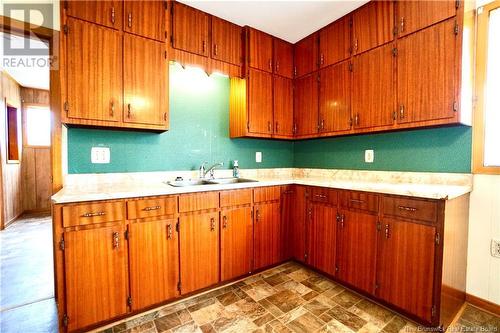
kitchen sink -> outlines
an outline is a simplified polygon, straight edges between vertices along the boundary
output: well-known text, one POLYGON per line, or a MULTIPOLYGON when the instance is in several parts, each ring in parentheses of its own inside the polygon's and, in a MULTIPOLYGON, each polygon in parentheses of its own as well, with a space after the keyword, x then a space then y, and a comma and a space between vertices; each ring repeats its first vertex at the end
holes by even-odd
POLYGON ((218 178, 220 179, 215 179, 209 180, 210 183, 215 184, 231 184, 242 183, 257 182, 257 180, 248 179, 244 178, 218 178))
POLYGON ((198 186, 205 185, 215 185, 243 183, 256 182, 258 181, 256 180, 241 178, 234 178, 230 178, 206 179, 184 180, 180 180, 170 181, 166 184, 176 187, 198 186))

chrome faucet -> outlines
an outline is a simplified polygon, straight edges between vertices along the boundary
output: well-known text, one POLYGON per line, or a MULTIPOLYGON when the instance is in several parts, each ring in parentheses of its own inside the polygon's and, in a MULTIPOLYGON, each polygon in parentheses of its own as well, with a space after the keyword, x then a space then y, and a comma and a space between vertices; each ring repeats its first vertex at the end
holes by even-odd
POLYGON ((220 162, 213 165, 210 168, 206 169, 205 166, 207 163, 208 162, 203 162, 199 169, 199 175, 201 179, 206 178, 207 173, 208 174, 210 179, 214 179, 214 173, 216 168, 220 166, 222 167, 223 166, 223 162, 220 162))

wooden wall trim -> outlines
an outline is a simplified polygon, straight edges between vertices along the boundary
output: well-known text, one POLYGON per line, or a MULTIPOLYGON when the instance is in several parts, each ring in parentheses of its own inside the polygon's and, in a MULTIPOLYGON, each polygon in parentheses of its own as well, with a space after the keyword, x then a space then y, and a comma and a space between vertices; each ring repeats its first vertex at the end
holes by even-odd
POLYGON ((500 305, 470 294, 466 294, 466 302, 467 302, 472 305, 486 311, 496 315, 496 316, 500 316, 500 305))

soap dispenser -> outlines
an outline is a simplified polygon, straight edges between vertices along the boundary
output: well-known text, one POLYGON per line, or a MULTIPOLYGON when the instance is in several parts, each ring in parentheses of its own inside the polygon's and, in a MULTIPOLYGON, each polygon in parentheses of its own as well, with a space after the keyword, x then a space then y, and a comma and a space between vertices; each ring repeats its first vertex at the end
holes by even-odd
POLYGON ((240 176, 240 172, 238 162, 238 160, 234 160, 233 165, 233 177, 235 178, 239 178, 240 176))

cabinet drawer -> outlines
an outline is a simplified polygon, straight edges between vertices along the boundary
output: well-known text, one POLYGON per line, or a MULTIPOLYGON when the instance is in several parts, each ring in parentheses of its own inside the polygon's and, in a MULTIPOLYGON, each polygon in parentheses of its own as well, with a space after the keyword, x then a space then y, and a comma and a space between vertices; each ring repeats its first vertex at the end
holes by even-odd
POLYGON ((119 221, 124 219, 124 204, 121 202, 105 202, 87 203, 78 205, 64 206, 62 210, 63 218, 63 227, 67 227, 92 224, 110 222, 119 221))
POLYGON ((280 200, 281 189, 280 186, 271 186, 269 187, 254 188, 254 202, 255 203, 280 200))
POLYGON ((179 196, 179 212, 187 212, 203 210, 212 209, 218 208, 219 204, 219 192, 201 192, 203 193, 186 194, 179 196))
POLYGON ((324 203, 336 206, 338 200, 337 195, 337 191, 332 189, 316 187, 311 190, 313 191, 312 192, 311 201, 324 203))
POLYGON ((390 216, 406 218, 423 221, 431 222, 433 223, 437 221, 437 212, 438 208, 437 202, 433 201, 423 200, 411 198, 383 196, 382 206, 383 214, 390 216))
POLYGON ((167 197, 163 198, 148 199, 128 201, 127 204, 127 218, 130 220, 135 219, 152 217, 170 215, 177 213, 177 197, 167 197))
POLYGON ((363 192, 349 191, 343 192, 343 197, 342 204, 345 208, 361 210, 369 212, 374 213, 378 212, 379 208, 379 196, 375 194, 363 192))
POLYGON ((252 189, 245 189, 243 190, 238 190, 226 191, 220 192, 220 207, 227 207, 241 205, 250 204, 252 199, 252 189))

